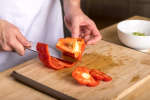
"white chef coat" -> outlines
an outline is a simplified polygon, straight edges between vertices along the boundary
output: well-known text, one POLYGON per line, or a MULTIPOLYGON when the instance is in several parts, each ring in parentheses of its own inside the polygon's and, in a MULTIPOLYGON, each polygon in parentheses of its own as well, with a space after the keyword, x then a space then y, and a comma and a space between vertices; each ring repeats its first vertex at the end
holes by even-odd
MULTIPOLYGON (((60 0, 0 0, 0 19, 2 19, 6 20, 11 23, 17 26, 20 30, 23 35, 30 41, 38 42, 38 41, 46 43, 48 43, 50 46, 55 47, 56 43, 59 38, 64 37, 63 30, 63 24, 62 17, 60 0)), ((25 61, 37 56, 37 54, 33 52, 26 50, 25 55, 26 56, 20 56, 16 53, 12 52, 0 52, 0 71, 2 71, 11 67, 16 66, 16 65, 24 62, 25 61)))

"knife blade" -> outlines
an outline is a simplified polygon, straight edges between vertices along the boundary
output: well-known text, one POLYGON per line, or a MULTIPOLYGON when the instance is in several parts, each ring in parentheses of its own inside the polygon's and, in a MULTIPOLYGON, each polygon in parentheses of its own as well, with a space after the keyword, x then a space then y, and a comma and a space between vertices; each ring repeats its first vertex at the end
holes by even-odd
MULTIPOLYGON (((56 49, 49 46, 48 47, 48 48, 50 55, 56 58, 62 59, 60 58, 61 56, 61 52, 56 49)), ((31 42, 31 47, 28 48, 28 50, 30 50, 34 52, 39 52, 36 50, 37 42, 31 42)))

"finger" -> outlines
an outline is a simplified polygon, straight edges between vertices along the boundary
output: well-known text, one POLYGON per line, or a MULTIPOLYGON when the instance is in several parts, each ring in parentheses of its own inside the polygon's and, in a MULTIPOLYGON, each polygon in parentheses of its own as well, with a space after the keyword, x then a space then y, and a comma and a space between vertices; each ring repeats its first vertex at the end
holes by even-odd
POLYGON ((2 46, 1 44, 2 50, 7 51, 12 51, 13 50, 10 46, 6 44, 2 44, 2 46))
POLYGON ((89 35, 90 35, 90 31, 87 25, 82 25, 84 26, 80 26, 80 38, 84 38, 89 35))
POLYGON ((90 39, 90 35, 88 35, 84 37, 84 39, 86 43, 87 45, 87 43, 90 39))
POLYGON ((91 31, 88 29, 86 29, 85 37, 86 36, 91 35, 91 31))
POLYGON ((87 44, 96 44, 96 42, 97 42, 101 39, 100 36, 96 35, 98 36, 93 36, 88 40, 87 44))
POLYGON ((91 33, 92 37, 91 35, 91 39, 86 43, 89 44, 94 44, 102 38, 100 34, 100 33, 96 27, 93 27, 91 33))
POLYGON ((0 42, 1 50, 8 51, 12 51, 12 49, 7 43, 6 37, 7 36, 3 35, 2 34, 0 42))
POLYGON ((80 33, 79 37, 82 38, 84 38, 84 33, 80 33))
POLYGON ((20 55, 24 55, 24 46, 15 38, 13 38, 8 42, 11 47, 12 48, 20 55))
POLYGON ((17 40, 24 46, 26 47, 30 47, 31 45, 31 43, 21 34, 23 33, 18 32, 16 35, 17 40))
POLYGON ((80 29, 80 27, 79 23, 75 22, 74 22, 72 26, 72 37, 74 38, 78 38, 80 34, 80 30, 79 32, 80 29))
POLYGON ((88 26, 80 26, 81 28, 81 33, 88 34, 90 34, 90 28, 89 30, 88 26))
POLYGON ((86 32, 86 28, 88 27, 84 26, 81 25, 80 28, 80 33, 81 33, 85 34, 86 32))
POLYGON ((94 36, 90 36, 92 37, 88 40, 87 44, 96 44, 96 42, 97 42, 102 38, 98 35, 94 36))

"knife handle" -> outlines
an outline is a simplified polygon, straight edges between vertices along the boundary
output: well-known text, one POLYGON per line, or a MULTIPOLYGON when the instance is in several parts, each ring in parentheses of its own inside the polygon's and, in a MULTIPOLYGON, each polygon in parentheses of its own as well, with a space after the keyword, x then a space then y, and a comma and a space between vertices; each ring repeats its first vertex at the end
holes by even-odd
POLYGON ((31 87, 39 91, 51 96, 59 100, 77 100, 77 99, 72 97, 60 92, 55 90, 40 83, 35 81, 20 74, 15 71, 14 70, 11 74, 12 77, 20 82, 22 82, 22 83, 31 87))

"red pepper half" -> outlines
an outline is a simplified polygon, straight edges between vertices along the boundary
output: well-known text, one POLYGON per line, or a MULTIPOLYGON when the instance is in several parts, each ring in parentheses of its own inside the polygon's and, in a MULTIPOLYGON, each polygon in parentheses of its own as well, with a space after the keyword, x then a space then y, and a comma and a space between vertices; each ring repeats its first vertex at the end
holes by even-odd
POLYGON ((104 73, 99 71, 100 70, 92 69, 90 71, 91 76, 95 79, 97 80, 110 81, 112 80, 112 78, 104 73))
POLYGON ((76 80, 78 80, 76 81, 82 85, 93 86, 97 86, 99 83, 99 81, 95 80, 90 74, 90 70, 88 68, 84 67, 76 67, 76 68, 72 73, 72 77, 76 80))
POLYGON ((82 56, 82 54, 85 48, 85 43, 83 39, 79 38, 71 38, 67 37, 69 38, 60 38, 56 45, 56 49, 57 47, 61 52, 62 50, 63 55, 69 56, 74 58, 75 59, 80 60, 82 56))
POLYGON ((43 63, 44 65, 50 68, 57 69, 55 70, 66 68, 71 67, 76 63, 65 61, 64 60, 53 57, 51 57, 48 49, 48 45, 43 43, 38 43, 37 45, 37 49, 39 57, 39 58, 43 63))

